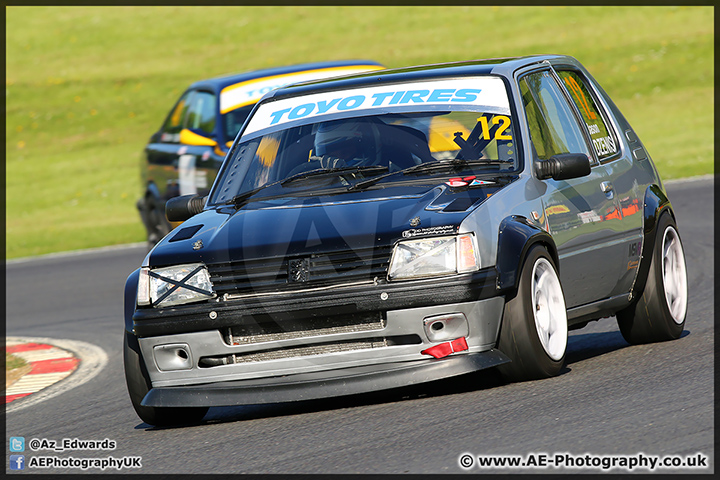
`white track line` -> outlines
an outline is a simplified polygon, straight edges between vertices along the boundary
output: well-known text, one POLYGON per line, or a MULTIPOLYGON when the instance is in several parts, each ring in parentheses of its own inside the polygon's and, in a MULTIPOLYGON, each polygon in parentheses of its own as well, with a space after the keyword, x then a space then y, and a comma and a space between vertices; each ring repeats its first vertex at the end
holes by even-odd
POLYGON ((15 259, 7 260, 5 265, 10 265, 24 263, 39 260, 43 260, 78 256, 88 254, 136 248, 147 246, 147 242, 141 242, 139 243, 135 243, 109 246, 87 249, 53 253, 29 257, 24 257, 15 259))
POLYGON ((713 174, 706 174, 708 175, 703 175, 691 177, 676 179, 670 179, 663 182, 665 185, 669 185, 694 182, 714 179, 715 175, 713 174))

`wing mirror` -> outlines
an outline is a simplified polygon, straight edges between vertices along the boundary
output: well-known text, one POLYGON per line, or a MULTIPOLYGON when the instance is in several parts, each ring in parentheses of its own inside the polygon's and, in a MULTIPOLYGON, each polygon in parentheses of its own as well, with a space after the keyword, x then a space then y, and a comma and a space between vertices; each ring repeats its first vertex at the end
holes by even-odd
POLYGON ((591 170, 590 160, 588 156, 584 154, 567 153, 555 155, 546 160, 539 160, 535 162, 535 168, 537 177, 542 180, 550 178, 557 180, 565 180, 582 177, 590 174, 591 170))
POLYGON ((167 201, 165 209, 168 221, 173 222, 182 222, 187 220, 198 213, 202 212, 207 199, 207 197, 201 197, 196 194, 190 194, 172 198, 167 201))

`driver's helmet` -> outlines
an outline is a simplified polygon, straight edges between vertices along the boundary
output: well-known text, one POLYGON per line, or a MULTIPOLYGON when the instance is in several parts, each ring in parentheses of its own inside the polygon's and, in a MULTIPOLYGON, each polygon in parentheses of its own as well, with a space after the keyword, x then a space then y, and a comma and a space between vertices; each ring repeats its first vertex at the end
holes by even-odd
POLYGON ((360 119, 351 119, 347 120, 336 120, 319 124, 316 131, 314 143, 314 154, 320 157, 326 156, 343 159, 347 165, 375 165, 380 163, 380 143, 378 137, 378 128, 371 121, 360 119))

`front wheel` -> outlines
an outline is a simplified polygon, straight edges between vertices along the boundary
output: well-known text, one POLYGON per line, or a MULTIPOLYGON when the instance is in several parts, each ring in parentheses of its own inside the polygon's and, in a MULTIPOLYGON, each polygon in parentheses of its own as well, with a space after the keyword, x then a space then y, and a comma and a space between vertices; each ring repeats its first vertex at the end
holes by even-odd
POLYGON ((140 418, 147 424, 158 426, 167 426, 198 423, 208 411, 208 407, 150 407, 141 405, 142 400, 151 388, 151 382, 147 373, 139 348, 137 339, 129 333, 125 332, 123 355, 127 388, 133 407, 140 418))
POLYGON ((682 243, 671 215, 664 213, 658 222, 657 235, 653 249, 648 277, 642 295, 630 306, 615 315, 621 332, 626 341, 631 344, 642 344, 670 340, 679 338, 683 330, 686 316, 688 295, 686 266, 682 243))
POLYGON ((497 348, 512 360, 509 364, 500 365, 498 369, 505 379, 511 381, 519 381, 545 378, 557 375, 564 365, 568 334, 566 306, 562 289, 555 266, 546 249, 539 245, 530 248, 521 272, 517 293, 513 298, 506 302, 497 348))

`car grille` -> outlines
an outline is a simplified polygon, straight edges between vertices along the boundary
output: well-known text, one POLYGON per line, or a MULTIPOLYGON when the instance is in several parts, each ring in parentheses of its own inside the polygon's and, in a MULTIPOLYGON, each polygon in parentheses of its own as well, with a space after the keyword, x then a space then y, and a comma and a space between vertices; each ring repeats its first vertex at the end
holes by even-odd
POLYGON ((359 313, 344 315, 299 319, 292 322, 285 322, 281 325, 274 322, 266 322, 248 325, 231 327, 222 332, 225 343, 232 346, 252 344, 266 342, 271 342, 335 334, 378 331, 385 328, 386 322, 380 312, 373 313, 359 313))
POLYGON ((201 357, 198 362, 199 368, 209 368, 227 365, 307 357, 328 354, 357 351, 403 345, 418 345, 422 343, 421 338, 415 334, 384 337, 373 337, 354 340, 337 341, 285 347, 273 347, 263 350, 251 352, 217 356, 201 357))
MULTIPOLYGON (((198 367, 210 368, 222 365, 257 362, 384 348, 389 346, 422 343, 418 335, 407 335, 384 337, 380 332, 387 326, 382 312, 359 312, 337 307, 330 315, 304 314, 289 312, 294 318, 290 321, 277 322, 276 315, 257 315, 253 322, 221 329, 220 333, 227 345, 235 347, 262 345, 260 349, 228 355, 221 355, 199 358, 198 367), (336 336, 332 340, 326 336, 348 334, 356 338, 342 339, 336 336)), ((213 287, 218 296, 229 300, 251 296, 310 290, 365 283, 375 283, 386 278, 392 246, 318 253, 301 256, 275 257, 209 264, 208 268, 213 287)))
POLYGON ((233 363, 243 363, 276 360, 288 358, 306 357, 316 355, 354 351, 375 348, 388 347, 387 339, 382 338, 372 338, 367 340, 352 341, 288 348, 236 355, 233 363))
POLYGON ((275 257, 228 262, 208 265, 210 276, 214 289, 218 296, 240 294, 300 290, 311 288, 384 279, 388 268, 392 246, 374 248, 358 249, 290 257, 275 257))

